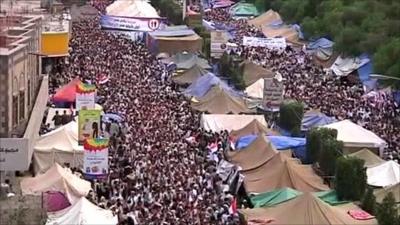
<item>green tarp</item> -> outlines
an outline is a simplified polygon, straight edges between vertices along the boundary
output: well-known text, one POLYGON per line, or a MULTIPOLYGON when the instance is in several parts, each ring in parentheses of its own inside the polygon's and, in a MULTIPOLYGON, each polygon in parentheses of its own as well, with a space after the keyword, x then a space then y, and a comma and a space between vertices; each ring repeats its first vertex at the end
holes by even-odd
POLYGON ((255 208, 264 207, 270 207, 281 203, 292 199, 302 194, 302 193, 293 189, 289 188, 284 188, 273 191, 262 193, 258 195, 250 197, 251 201, 255 208))
POLYGON ((235 16, 258 16, 259 14, 258 10, 257 9, 253 4, 249 3, 238 3, 232 7, 231 10, 231 14, 235 16))
POLYGON ((314 193, 315 195, 325 202, 333 206, 342 204, 349 203, 349 201, 340 201, 337 196, 336 191, 332 190, 328 190, 330 191, 323 191, 314 193))
MULTIPOLYGON (((274 191, 262 193, 254 196, 250 197, 251 201, 255 208, 266 207, 271 207, 290 200, 299 196, 303 194, 303 193, 290 188, 281 188, 283 189, 278 189, 274 191)), ((341 201, 337 198, 337 194, 333 189, 328 191, 324 191, 312 193, 317 197, 329 204, 333 206, 349 203, 349 201, 341 201)))

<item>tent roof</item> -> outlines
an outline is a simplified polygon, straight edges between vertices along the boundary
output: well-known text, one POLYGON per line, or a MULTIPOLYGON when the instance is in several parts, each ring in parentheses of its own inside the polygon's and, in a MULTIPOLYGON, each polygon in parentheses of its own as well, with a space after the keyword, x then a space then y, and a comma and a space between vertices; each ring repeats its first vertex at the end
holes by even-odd
POLYGON ((46 134, 41 136, 34 146, 34 151, 46 152, 57 151, 66 152, 83 151, 83 147, 78 145, 78 125, 76 121, 71 121, 71 122, 52 131, 46 134))
POLYGON ((257 167, 261 166, 267 162, 279 152, 274 148, 274 147, 269 140, 267 140, 265 136, 260 134, 252 143, 245 148, 239 151, 231 151, 227 152, 228 158, 231 163, 241 167, 242 171, 244 171, 257 168, 257 167))
POLYGON ((230 134, 232 137, 239 138, 243 136, 250 135, 256 135, 261 134, 268 135, 266 134, 274 135, 278 135, 278 133, 273 131, 269 129, 264 125, 257 120, 255 119, 254 119, 244 127, 240 129, 236 130, 232 130, 230 134))
POLYGON ((382 147, 386 146, 386 142, 382 139, 372 132, 354 123, 349 120, 345 120, 334 123, 323 126, 327 128, 336 129, 338 133, 337 139, 344 142, 344 147, 364 147, 369 148, 367 147, 375 148, 382 147))
POLYGON ((282 21, 281 17, 280 17, 279 13, 275 12, 275 11, 271 9, 266 12, 255 18, 247 21, 251 25, 253 25, 259 28, 263 27, 262 26, 271 24, 273 22, 278 21, 282 21))
POLYGON ((348 204, 347 208, 334 207, 322 201, 322 200, 310 193, 304 193, 298 197, 273 207, 265 208, 259 208, 240 210, 249 220, 262 219, 270 219, 274 221, 270 224, 294 224, 323 225, 342 225, 365 224, 377 225, 377 221, 375 219, 364 221, 355 220, 346 213, 350 209, 359 209, 353 204, 348 204))
POLYGON ((400 165, 397 163, 391 160, 383 163, 377 166, 369 168, 367 168, 367 183, 372 186, 383 187, 394 185, 398 183, 400 183, 400 165))
POLYGON ((211 113, 216 114, 233 113, 235 114, 252 112, 246 105, 243 99, 231 95, 219 85, 215 85, 207 93, 207 94, 202 97, 196 102, 192 102, 191 107, 199 111, 211 113))
POLYGON ((302 118, 301 130, 306 131, 311 129, 311 128, 325 125, 330 124, 337 121, 336 120, 336 119, 332 117, 329 117, 323 113, 319 112, 321 111, 314 110, 312 110, 305 113, 303 119, 302 118))
POLYGON ((267 37, 279 37, 277 36, 283 37, 288 41, 294 43, 298 43, 299 41, 299 35, 297 31, 293 28, 290 26, 284 25, 279 27, 267 26, 263 26, 262 29, 263 34, 267 37))
POLYGON ((246 86, 248 86, 259 80, 261 78, 273 78, 275 75, 276 74, 272 71, 263 67, 260 65, 258 65, 253 62, 246 60, 241 64, 244 66, 243 71, 243 78, 246 86))
POLYGON ((21 181, 21 190, 24 195, 37 195, 43 192, 52 191, 58 191, 64 193, 68 200, 73 204, 81 197, 86 196, 89 192, 91 190, 91 186, 90 182, 81 179, 56 163, 48 170, 43 174, 42 174, 33 178, 26 178, 21 181))
POLYGON ((185 25, 180 25, 176 26, 169 26, 163 29, 158 30, 150 32, 148 33, 153 37, 158 37, 156 38, 165 37, 175 37, 190 36, 197 35, 194 31, 187 26, 185 25))
POLYGON ((257 168, 241 172, 245 177, 244 181, 245 187, 247 192, 251 192, 260 193, 270 191, 281 188, 288 187, 301 191, 306 192, 324 191, 330 189, 325 185, 323 184, 323 180, 318 176, 315 173, 310 165, 301 165, 297 159, 285 157, 282 153, 278 152, 267 162, 257 168))
POLYGON ((178 53, 165 60, 164 61, 168 63, 170 62, 174 62, 177 66, 177 69, 185 69, 187 70, 191 68, 196 65, 197 65, 203 69, 211 69, 211 67, 208 63, 207 60, 197 56, 196 54, 192 53, 178 53))
POLYGON ((196 80, 187 88, 183 91, 186 96, 189 96, 193 97, 200 98, 206 95, 214 86, 218 86, 225 90, 227 92, 232 96, 239 96, 240 94, 236 91, 224 81, 222 80, 217 76, 211 73, 207 73, 196 80))
POLYGON ((95 205, 85 198, 83 197, 78 200, 76 204, 68 208, 58 212, 54 213, 50 213, 48 216, 48 220, 45 225, 67 225, 71 224, 84 225, 92 225, 101 224, 114 225, 118 224, 118 219, 116 215, 115 217, 110 210, 106 210, 99 207, 95 205))
POLYGON ((115 16, 134 17, 158 18, 159 16, 156 10, 151 4, 146 1, 130 0, 118 0, 116 1, 115 1, 110 5, 106 8, 107 15, 115 16))
POLYGON ((361 150, 356 152, 348 155, 354 157, 364 160, 365 162, 364 166, 369 168, 370 167, 374 167, 383 163, 386 161, 382 159, 378 156, 369 150, 367 149, 363 149, 361 150))
POLYGON ((199 65, 195 64, 194 66, 189 69, 185 71, 181 74, 172 77, 172 78, 174 82, 181 85, 186 84, 190 84, 197 80, 200 77, 208 73, 208 71, 200 67, 199 65))
POLYGON ((56 91, 55 95, 51 99, 55 102, 75 102, 76 96, 76 86, 81 83, 82 83, 79 78, 75 78, 67 84, 56 91))
POLYGON ((300 196, 302 193, 298 191, 294 190, 290 188, 281 188, 283 189, 279 189, 269 192, 262 193, 254 196, 250 197, 250 199, 255 208, 264 207, 269 207, 274 206, 300 196))
POLYGON ((206 130, 211 131, 218 132, 224 130, 232 131, 233 130, 237 130, 243 128, 244 125, 249 123, 254 120, 256 120, 262 124, 262 125, 267 126, 267 123, 264 116, 262 115, 235 115, 229 114, 231 115, 225 114, 202 114, 201 119, 201 127, 206 130))
POLYGON ((261 78, 249 86, 247 87, 246 87, 245 91, 244 91, 247 96, 251 98, 261 99, 263 98, 264 86, 264 80, 265 79, 261 78))
POLYGON ((254 5, 255 4, 239 2, 231 7, 230 12, 235 16, 255 16, 259 15, 259 13, 257 9, 254 5))
POLYGON ((395 197, 395 201, 398 203, 400 203, 400 183, 397 184, 392 186, 391 186, 383 188, 377 189, 374 192, 375 198, 376 196, 376 201, 379 203, 381 203, 386 195, 390 192, 393 193, 394 197, 395 197))
POLYGON ((330 40, 326 38, 320 38, 316 40, 309 43, 307 47, 309 49, 318 49, 322 48, 324 49, 328 48, 332 48, 334 43, 330 40))
POLYGON ((348 58, 342 58, 340 55, 335 61, 331 67, 332 71, 338 76, 346 76, 371 61, 368 57, 358 57, 352 58, 346 57, 348 58))

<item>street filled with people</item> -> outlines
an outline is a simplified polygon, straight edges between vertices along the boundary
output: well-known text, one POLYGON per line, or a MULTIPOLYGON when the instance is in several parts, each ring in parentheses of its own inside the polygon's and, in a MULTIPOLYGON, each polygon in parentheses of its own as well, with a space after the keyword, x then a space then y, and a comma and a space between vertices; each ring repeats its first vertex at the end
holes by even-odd
POLYGON ((384 95, 377 101, 373 98, 366 97, 361 83, 356 83, 341 79, 329 74, 320 66, 314 63, 311 56, 301 49, 296 49, 289 47, 283 50, 275 50, 267 48, 242 46, 242 38, 245 36, 254 36, 261 35, 261 31, 255 27, 250 25, 245 20, 235 20, 231 18, 227 9, 213 9, 205 13, 205 19, 217 23, 223 24, 234 29, 236 35, 233 41, 240 46, 237 50, 233 53, 257 63, 275 72, 279 72, 285 79, 285 98, 294 99, 304 102, 306 105, 306 109, 318 109, 329 116, 333 116, 340 120, 349 119, 366 128, 372 131, 388 142, 388 147, 384 153, 385 159, 400 160, 400 121, 396 120, 396 116, 400 114, 400 108, 391 96, 384 95))

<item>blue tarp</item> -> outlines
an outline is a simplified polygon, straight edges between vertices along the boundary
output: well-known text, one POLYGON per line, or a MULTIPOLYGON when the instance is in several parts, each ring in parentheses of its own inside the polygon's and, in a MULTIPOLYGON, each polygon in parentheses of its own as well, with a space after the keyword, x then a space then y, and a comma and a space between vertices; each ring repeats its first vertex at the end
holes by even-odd
POLYGON ((240 93, 236 91, 225 82, 215 75, 211 73, 209 73, 205 75, 200 77, 187 88, 184 92, 185 96, 202 97, 215 85, 220 85, 222 89, 235 96, 239 96, 241 94, 240 93))
POLYGON ((301 26, 297 24, 293 24, 292 26, 294 30, 295 29, 297 31, 298 35, 299 38, 303 40, 304 39, 304 35, 302 31, 301 26))
POLYGON ((360 81, 362 82, 364 86, 366 86, 367 91, 374 90, 377 86, 377 80, 375 79, 371 79, 369 75, 373 73, 373 63, 368 54, 363 54, 358 57, 362 60, 367 59, 369 60, 369 62, 357 69, 359 70, 357 70, 359 77, 360 81))
POLYGON ((333 42, 326 38, 320 38, 314 41, 309 43, 307 48, 313 50, 321 48, 325 49, 328 48, 332 48, 334 43, 335 42, 333 42))
POLYGON ((310 130, 311 128, 326 125, 337 121, 336 120, 336 119, 332 117, 328 117, 328 116, 320 112, 312 111, 310 111, 305 113, 302 121, 301 130, 304 131, 310 130))
POLYGON ((396 103, 400 105, 400 91, 393 91, 393 97, 396 102, 396 103))

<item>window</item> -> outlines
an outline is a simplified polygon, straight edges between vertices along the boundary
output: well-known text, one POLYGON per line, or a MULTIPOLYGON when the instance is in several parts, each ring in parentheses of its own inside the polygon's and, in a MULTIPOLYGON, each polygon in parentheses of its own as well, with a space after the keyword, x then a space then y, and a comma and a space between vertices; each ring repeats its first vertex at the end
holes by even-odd
POLYGON ((19 98, 19 119, 22 120, 25 118, 25 93, 24 91, 20 91, 19 98))
POLYGON ((18 96, 13 96, 12 107, 12 116, 13 120, 12 122, 13 126, 17 126, 18 122, 18 96))

